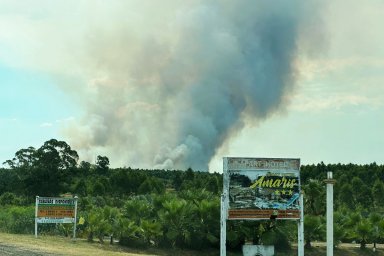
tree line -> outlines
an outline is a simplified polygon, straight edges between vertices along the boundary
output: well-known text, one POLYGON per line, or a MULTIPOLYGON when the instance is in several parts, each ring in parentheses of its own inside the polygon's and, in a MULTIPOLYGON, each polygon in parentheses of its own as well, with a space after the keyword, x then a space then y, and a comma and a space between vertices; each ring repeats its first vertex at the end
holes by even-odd
POLYGON ((316 240, 325 241, 326 223, 325 215, 326 207, 326 190, 323 182, 326 177, 328 171, 332 171, 336 182, 334 186, 334 240, 336 244, 342 242, 355 242, 360 244, 360 248, 364 249, 368 243, 373 243, 375 247, 377 243, 384 243, 384 237, 384 166, 373 163, 364 165, 348 164, 330 164, 326 165, 322 162, 316 165, 312 165, 302 166, 301 171, 302 188, 304 192, 305 226, 305 232, 306 246, 311 248, 311 241, 316 240))
MULTIPOLYGON (((121 244, 133 247, 174 247, 195 249, 218 248, 220 236, 220 197, 223 186, 222 175, 218 173, 198 172, 191 170, 150 170, 129 168, 110 168, 108 156, 98 156, 95 163, 80 161, 77 153, 66 142, 51 139, 38 148, 31 147, 17 151, 13 158, 4 162, 5 167, 0 169, 0 230, 5 232, 22 233, 34 233, 34 204, 35 196, 57 196, 68 193, 79 197, 79 217, 83 220, 78 226, 78 235, 91 241, 96 240, 103 243, 107 235, 111 242, 118 240, 121 244)), ((320 163, 316 165, 301 165, 301 183, 305 201, 305 233, 306 245, 309 249, 313 240, 325 240, 325 180, 327 171, 332 171, 336 182, 334 189, 335 212, 334 216, 335 224, 334 233, 336 242, 358 242, 363 249, 367 243, 384 243, 384 196, 384 166, 374 163, 365 165, 347 164, 328 164, 320 163)), ((295 221, 229 221, 227 225, 227 242, 229 249, 238 250, 247 239, 256 243, 275 244, 277 250, 287 249, 297 238, 297 230, 295 221)), ((39 233, 70 235, 72 226, 65 224, 46 224, 39 226, 39 233)))

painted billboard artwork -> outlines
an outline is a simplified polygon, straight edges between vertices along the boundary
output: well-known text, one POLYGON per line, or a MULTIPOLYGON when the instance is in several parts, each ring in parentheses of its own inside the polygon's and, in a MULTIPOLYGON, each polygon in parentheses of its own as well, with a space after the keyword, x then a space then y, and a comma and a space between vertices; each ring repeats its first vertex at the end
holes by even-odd
POLYGON ((294 209, 299 209, 298 201, 299 195, 299 186, 298 177, 292 176, 292 174, 288 174, 289 176, 276 174, 268 172, 269 173, 258 172, 256 178, 252 180, 249 177, 253 175, 240 174, 236 172, 230 173, 229 201, 231 209, 245 208, 258 209, 275 209, 279 210, 294 209))
MULTIPOLYGON (((274 213, 279 218, 283 219, 287 218, 292 219, 298 219, 300 216, 300 206, 299 202, 300 188, 300 182, 299 169, 298 165, 288 165, 284 167, 279 166, 271 167, 265 165, 257 167, 231 170, 232 169, 228 169, 228 188, 229 218, 237 219, 269 219, 274 213)), ((273 162, 275 159, 262 159, 265 161, 273 162)), ((280 162, 285 159, 276 159, 280 162)), ((291 161, 289 158, 285 161, 291 161)))

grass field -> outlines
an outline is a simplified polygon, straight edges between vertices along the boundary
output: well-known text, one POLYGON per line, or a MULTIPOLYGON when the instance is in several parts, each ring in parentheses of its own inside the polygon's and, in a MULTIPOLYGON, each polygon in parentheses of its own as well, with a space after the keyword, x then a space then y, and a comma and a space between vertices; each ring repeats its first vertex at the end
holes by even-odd
MULTIPOLYGON (((112 256, 155 256, 178 255, 193 256, 197 255, 202 256, 213 256, 218 254, 218 250, 200 252, 176 249, 164 250, 151 248, 146 250, 136 250, 120 246, 117 244, 111 245, 107 242, 103 244, 96 242, 91 243, 83 239, 78 239, 74 240, 69 238, 54 236, 40 236, 36 237, 32 235, 25 235, 0 233, 0 252, 2 245, 11 246, 38 253, 42 255, 46 254, 55 255, 65 255, 72 256, 76 255, 83 256, 95 255, 112 256)), ((21 253, 14 253, 14 255, 18 255, 21 253)), ((240 255, 238 254, 228 254, 231 255, 240 255)))
MULTIPOLYGON (((107 255, 105 256, 116 255, 133 256, 144 255, 138 253, 130 252, 126 252, 122 250, 120 246, 112 246, 107 243, 102 245, 98 243, 90 243, 80 239, 73 240, 69 238, 60 237, 44 236, 40 236, 36 237, 31 235, 20 235, 8 234, 0 233, 0 244, 9 245, 38 252, 62 255, 82 255, 86 256, 91 255, 107 255)), ((150 255, 157 255, 155 254, 147 254, 150 255)))
MULTIPOLYGON (((131 249, 117 245, 110 245, 107 243, 101 244, 96 242, 90 243, 83 239, 78 239, 74 240, 70 238, 61 237, 45 236, 34 237, 33 235, 20 235, 0 233, 0 249, 2 245, 27 251, 24 255, 31 255, 27 252, 34 252, 34 255, 66 255, 70 256, 74 255, 85 256, 93 255, 114 256, 162 256, 170 255, 201 256, 210 256, 219 255, 219 250, 214 250, 201 252, 181 250, 180 249, 170 250, 151 249, 145 250, 137 250, 131 249)), ((368 245, 368 248, 364 251, 360 250, 356 244, 341 244, 334 252, 334 256, 384 256, 384 246, 379 244, 377 252, 372 252, 372 245, 368 245)), ((326 248, 324 243, 314 243, 313 249, 304 251, 306 256, 326 256, 326 248)), ((297 248, 293 248, 288 252, 278 252, 275 256, 297 256, 297 248)), ((227 256, 238 256, 243 255, 240 253, 228 252, 227 256)), ((13 255, 21 255, 19 252, 13 255)))

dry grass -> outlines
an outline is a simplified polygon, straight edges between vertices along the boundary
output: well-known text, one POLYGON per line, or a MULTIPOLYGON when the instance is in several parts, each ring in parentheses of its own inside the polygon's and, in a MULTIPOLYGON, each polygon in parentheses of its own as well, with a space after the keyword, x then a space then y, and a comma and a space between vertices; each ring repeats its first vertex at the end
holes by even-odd
MULTIPOLYGON (((179 249, 171 250, 159 250, 155 249, 141 250, 128 249, 128 248, 117 245, 101 244, 96 242, 90 243, 83 239, 79 239, 73 240, 69 238, 48 236, 40 236, 36 238, 32 235, 20 235, 0 233, 0 244, 6 245, 37 252, 61 255, 76 256, 102 255, 109 256, 168 256, 172 255, 195 256, 209 256, 218 255, 219 251, 217 250, 205 251, 206 252, 187 251, 179 249)), ((384 256, 384 245, 379 245, 376 254, 372 250, 372 245, 368 245, 368 248, 364 251, 360 250, 356 244, 341 244, 334 252, 334 256, 384 256)), ((326 248, 325 243, 313 243, 313 248, 310 250, 305 249, 305 255, 310 256, 326 256, 326 248)), ((297 248, 295 245, 290 252, 276 253, 277 256, 297 256, 297 248)), ((228 256, 235 256, 242 255, 241 252, 228 252, 228 256)))
MULTIPOLYGON (((144 250, 137 250, 117 245, 119 244, 110 245, 107 241, 103 244, 96 242, 90 243, 83 239, 78 239, 74 240, 69 238, 54 236, 40 236, 36 237, 32 235, 25 235, 0 233, 0 249, 2 244, 41 253, 42 254, 52 254, 74 256, 87 256, 91 255, 116 256, 177 256, 181 255, 186 256, 215 256, 219 254, 219 250, 214 249, 202 252, 203 251, 194 251, 178 249, 172 249, 164 250, 152 248, 144 250)), ((233 253, 228 253, 229 256, 236 256, 241 254, 233 253)))
POLYGON ((0 233, 0 243, 39 252, 72 256, 72 255, 85 256, 93 255, 118 256, 137 256, 150 255, 154 256, 160 254, 153 254, 141 252, 129 252, 123 248, 117 245, 110 245, 107 243, 103 244, 95 243, 90 243, 82 239, 78 239, 74 240, 69 238, 46 236, 40 236, 36 237, 31 235, 20 235, 0 233))
MULTIPOLYGON (((334 256, 384 256, 384 245, 378 245, 376 253, 373 250, 373 245, 369 243, 364 251, 360 249, 358 244, 339 244, 334 250, 334 256)), ((325 256, 327 248, 326 247, 326 243, 322 242, 314 242, 311 249, 305 249, 305 255, 310 256, 325 256)), ((287 253, 277 253, 277 256, 297 256, 297 248, 295 245, 291 252, 287 253)))

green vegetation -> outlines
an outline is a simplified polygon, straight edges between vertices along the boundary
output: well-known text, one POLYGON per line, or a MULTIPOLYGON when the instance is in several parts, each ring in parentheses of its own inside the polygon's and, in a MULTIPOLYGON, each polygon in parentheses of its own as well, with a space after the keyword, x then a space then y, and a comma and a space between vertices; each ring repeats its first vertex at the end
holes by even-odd
MULTIPOLYGON (((58 196, 65 193, 70 193, 79 197, 78 217, 85 220, 84 224, 79 224, 77 232, 79 237, 92 241, 113 243, 117 241, 122 245, 136 249, 159 248, 202 250, 218 249, 220 236, 220 195, 222 191, 222 175, 217 173, 196 172, 191 169, 185 170, 145 170, 128 168, 110 168, 108 156, 98 156, 95 164, 79 161, 78 154, 65 142, 52 139, 46 142, 38 149, 31 147, 17 151, 14 158, 4 163, 7 168, 0 169, 0 231, 21 234, 34 234, 34 204, 35 196, 58 196)), ((327 165, 321 164, 302 166, 301 171, 302 188, 305 194, 305 231, 306 247, 310 250, 313 241, 325 241, 325 186, 323 182, 327 171, 332 171, 337 182, 335 186, 335 230, 334 234, 336 242, 357 242, 363 250, 368 243, 378 244, 384 242, 384 182, 384 166, 373 163, 368 165, 340 164, 327 165)), ((295 222, 291 221, 229 221, 227 227, 227 243, 230 250, 238 251, 247 239, 256 243, 275 244, 277 250, 282 251, 289 250, 297 238, 295 222)), ((55 234, 71 236, 71 226, 67 224, 39 224, 39 234, 55 234)))

